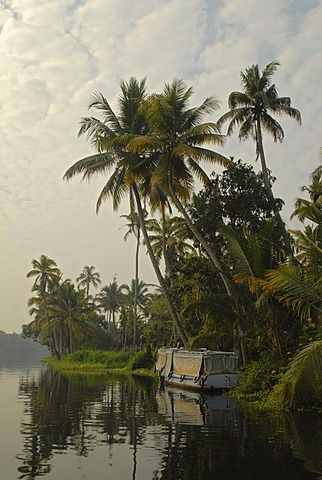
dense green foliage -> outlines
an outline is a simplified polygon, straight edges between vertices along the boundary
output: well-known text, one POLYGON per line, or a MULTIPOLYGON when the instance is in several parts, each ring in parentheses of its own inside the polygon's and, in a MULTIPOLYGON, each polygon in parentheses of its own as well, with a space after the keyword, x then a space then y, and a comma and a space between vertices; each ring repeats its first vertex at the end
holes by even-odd
POLYGON ((137 351, 130 350, 124 351, 106 351, 87 349, 81 349, 77 350, 71 354, 66 355, 62 360, 58 361, 54 359, 48 359, 47 363, 56 369, 65 371, 72 370, 80 370, 84 372, 88 371, 101 373, 108 370, 120 371, 121 370, 128 372, 148 371, 152 372, 156 359, 156 351, 152 351, 149 346, 143 350, 137 351))

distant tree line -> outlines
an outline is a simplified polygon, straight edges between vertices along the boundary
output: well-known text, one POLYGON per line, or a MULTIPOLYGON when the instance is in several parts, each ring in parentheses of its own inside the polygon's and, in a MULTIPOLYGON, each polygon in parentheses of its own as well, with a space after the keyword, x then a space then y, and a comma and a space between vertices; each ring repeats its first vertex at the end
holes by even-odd
POLYGON ((42 346, 37 342, 31 341, 33 340, 23 338, 20 334, 14 333, 11 334, 0 331, 0 364, 6 364, 29 363, 38 362, 42 359, 49 356, 50 353, 48 349, 42 346))

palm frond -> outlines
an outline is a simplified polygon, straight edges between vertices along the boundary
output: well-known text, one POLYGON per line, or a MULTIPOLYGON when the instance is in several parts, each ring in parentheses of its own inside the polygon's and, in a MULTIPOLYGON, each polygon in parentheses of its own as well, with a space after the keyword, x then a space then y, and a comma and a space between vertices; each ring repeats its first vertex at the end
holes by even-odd
POLYGON ((206 187, 207 185, 209 186, 211 185, 211 181, 209 177, 206 173, 200 166, 198 163, 191 158, 189 158, 188 161, 188 163, 192 172, 195 174, 198 179, 202 181, 202 182, 206 187))
POLYGON ((300 350, 292 360, 283 379, 284 387, 284 402, 288 404, 291 408, 298 408, 309 405, 321 404, 322 394, 322 340, 317 340, 300 350))
POLYGON ((223 294, 219 294, 206 297, 200 300, 195 301, 189 304, 183 309, 182 314, 185 315, 195 315, 193 314, 209 315, 216 319, 217 321, 222 322, 227 321, 231 322, 236 316, 236 311, 232 307, 232 305, 228 296, 223 294))
POLYGON ((115 162, 117 158, 113 155, 108 153, 100 153, 96 154, 82 158, 70 167, 65 173, 63 177, 64 180, 69 180, 73 177, 78 174, 82 174, 83 180, 91 178, 94 174, 103 173, 111 168, 115 162))
POLYGON ((109 124, 115 132, 121 132, 122 129, 116 114, 114 112, 110 106, 107 100, 102 93, 98 92, 93 92, 93 101, 89 104, 88 109, 94 108, 99 111, 103 119, 105 124, 109 124))
MULTIPOLYGON (((228 105, 231 110, 242 109, 244 108, 242 107, 248 107, 252 105, 252 99, 246 94, 242 92, 237 91, 233 91, 229 96, 228 101, 228 105)), ((224 120, 221 120, 217 123, 221 124, 224 120)), ((222 116, 221 119, 223 118, 222 116)))
POLYGON ((268 292, 273 294, 278 300, 296 313, 302 320, 309 318, 314 310, 321 319, 322 315, 322 291, 315 284, 304 279, 301 270, 297 267, 291 266, 281 266, 274 270, 267 271, 264 276, 265 280, 260 281, 261 286, 268 292))

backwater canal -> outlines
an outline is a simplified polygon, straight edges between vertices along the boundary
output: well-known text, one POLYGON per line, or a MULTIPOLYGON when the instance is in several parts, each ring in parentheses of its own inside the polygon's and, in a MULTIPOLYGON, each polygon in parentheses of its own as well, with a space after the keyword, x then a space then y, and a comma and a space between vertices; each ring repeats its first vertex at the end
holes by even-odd
POLYGON ((83 375, 64 375, 43 367, 8 367, 0 366, 0 480, 32 479, 43 478, 47 480, 231 480, 305 480, 322 479, 322 416, 307 414, 270 414, 243 408, 234 401, 224 396, 204 396, 173 389, 158 390, 151 378, 117 376, 83 375))

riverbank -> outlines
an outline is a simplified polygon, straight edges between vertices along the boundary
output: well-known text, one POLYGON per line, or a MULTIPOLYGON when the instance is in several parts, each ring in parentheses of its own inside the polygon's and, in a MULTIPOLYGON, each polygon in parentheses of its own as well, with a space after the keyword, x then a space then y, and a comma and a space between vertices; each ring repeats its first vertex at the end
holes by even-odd
MULTIPOLYGON (((320 391, 318 387, 308 396, 308 383, 304 384, 307 391, 303 392, 303 387, 290 368, 293 364, 298 368, 297 364, 271 354, 266 354, 259 360, 253 362, 240 372, 240 381, 238 386, 229 392, 232 397, 258 410, 275 411, 312 411, 322 414, 322 409, 320 391)), ((82 349, 66 356, 59 360, 53 357, 48 358, 44 362, 55 370, 65 373, 71 372, 89 374, 98 374, 113 373, 131 375, 149 376, 157 379, 154 369, 157 353, 148 346, 145 350, 137 351, 130 350, 124 351, 107 351, 82 349)))
POLYGON ((71 354, 65 356, 60 360, 54 357, 50 357, 44 360, 44 363, 57 371, 63 372, 92 373, 90 374, 118 373, 136 375, 141 375, 155 377, 154 368, 156 357, 156 353, 149 348, 141 351, 119 351, 83 350, 78 350, 71 354))

